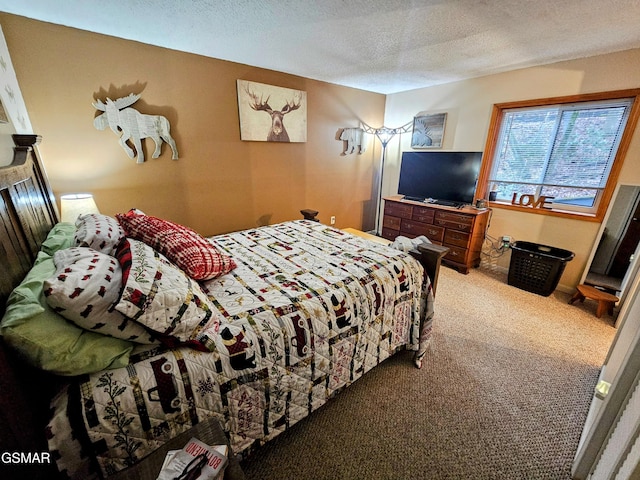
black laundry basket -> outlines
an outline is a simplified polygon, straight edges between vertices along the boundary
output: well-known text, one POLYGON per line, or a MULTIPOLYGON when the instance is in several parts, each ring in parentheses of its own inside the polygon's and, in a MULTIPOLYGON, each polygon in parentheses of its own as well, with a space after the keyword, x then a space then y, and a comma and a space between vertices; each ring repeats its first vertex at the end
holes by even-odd
POLYGON ((512 251, 508 276, 508 284, 524 290, 544 296, 549 296, 556 288, 567 262, 574 258, 574 253, 567 250, 524 241, 516 241, 511 247, 512 251))

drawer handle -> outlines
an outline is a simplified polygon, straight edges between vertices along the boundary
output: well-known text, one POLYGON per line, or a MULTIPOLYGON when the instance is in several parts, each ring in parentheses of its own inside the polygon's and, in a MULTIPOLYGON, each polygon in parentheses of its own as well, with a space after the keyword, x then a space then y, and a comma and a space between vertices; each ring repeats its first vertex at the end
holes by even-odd
POLYGON ((438 233, 438 231, 430 230, 429 229, 429 234, 433 235, 437 235, 438 233))
POLYGON ((450 255, 454 256, 458 256, 459 254, 458 252, 454 251, 450 253, 452 254, 450 255))

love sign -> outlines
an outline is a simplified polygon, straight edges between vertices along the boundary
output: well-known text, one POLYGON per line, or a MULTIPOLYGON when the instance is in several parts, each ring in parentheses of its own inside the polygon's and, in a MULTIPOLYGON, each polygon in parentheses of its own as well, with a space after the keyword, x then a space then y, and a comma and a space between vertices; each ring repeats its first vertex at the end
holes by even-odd
POLYGON ((551 196, 544 196, 542 195, 536 198, 536 196, 532 194, 526 194, 520 195, 514 192, 512 198, 511 204, 513 205, 525 207, 531 206, 533 208, 541 208, 552 209, 551 205, 552 201, 555 197, 551 196))

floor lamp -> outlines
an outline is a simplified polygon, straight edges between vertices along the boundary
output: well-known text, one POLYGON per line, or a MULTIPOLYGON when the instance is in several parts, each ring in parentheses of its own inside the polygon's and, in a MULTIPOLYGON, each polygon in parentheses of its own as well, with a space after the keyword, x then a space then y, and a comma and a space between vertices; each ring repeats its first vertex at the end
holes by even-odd
POLYGON ((384 126, 375 130, 375 134, 381 142, 383 150, 382 154, 379 181, 379 185, 377 194, 376 219, 376 234, 381 236, 382 232, 381 223, 382 216, 380 213, 382 197, 383 179, 384 170, 386 155, 386 148, 389 142, 397 132, 398 129, 391 129, 384 126))

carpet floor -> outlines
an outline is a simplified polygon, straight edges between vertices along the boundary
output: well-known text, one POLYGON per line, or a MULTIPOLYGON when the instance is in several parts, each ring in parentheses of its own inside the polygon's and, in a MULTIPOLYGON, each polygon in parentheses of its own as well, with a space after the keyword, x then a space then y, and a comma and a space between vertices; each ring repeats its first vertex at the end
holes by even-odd
POLYGON ((241 463, 248 480, 285 479, 570 479, 570 470, 599 371, 615 333, 611 316, 595 317, 595 303, 568 305, 569 295, 557 291, 547 298, 507 285, 506 275, 481 268, 464 275, 442 267, 436 295, 433 339, 420 371, 413 366, 410 352, 401 352, 382 363, 309 417, 298 423, 241 463))

